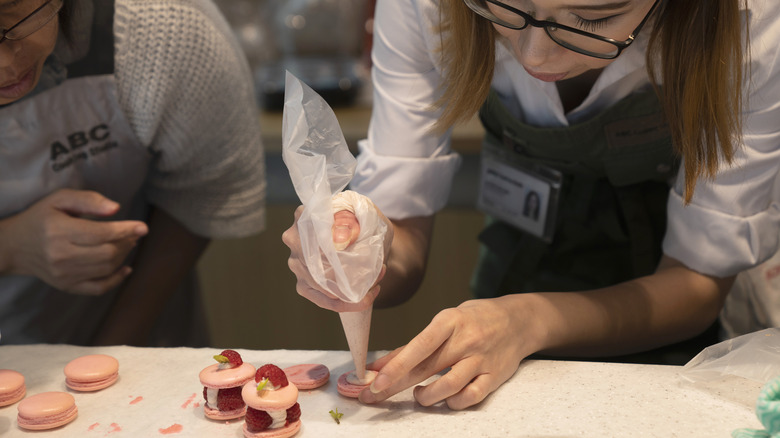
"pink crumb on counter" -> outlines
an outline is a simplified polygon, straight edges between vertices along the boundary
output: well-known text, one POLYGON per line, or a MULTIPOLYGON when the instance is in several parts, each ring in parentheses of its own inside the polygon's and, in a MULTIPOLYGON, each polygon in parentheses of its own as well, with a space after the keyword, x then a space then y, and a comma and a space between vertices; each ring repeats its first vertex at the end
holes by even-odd
POLYGON ((197 396, 197 393, 193 393, 181 406, 182 409, 186 409, 189 405, 191 403, 192 403, 197 396))
MULTIPOLYGON (((112 423, 108 426, 111 428, 107 430, 106 434, 110 434, 116 432, 121 432, 122 428, 116 423, 112 423)), ((95 431, 101 426, 100 423, 97 422, 92 424, 86 430, 90 432, 95 431)))
POLYGON ((136 404, 143 400, 143 397, 141 396, 139 396, 137 397, 131 401, 130 402, 129 404, 132 405, 136 404))
POLYGON ((159 433, 165 435, 178 433, 182 431, 184 427, 180 424, 176 423, 166 428, 162 429, 164 428, 159 429, 159 433))

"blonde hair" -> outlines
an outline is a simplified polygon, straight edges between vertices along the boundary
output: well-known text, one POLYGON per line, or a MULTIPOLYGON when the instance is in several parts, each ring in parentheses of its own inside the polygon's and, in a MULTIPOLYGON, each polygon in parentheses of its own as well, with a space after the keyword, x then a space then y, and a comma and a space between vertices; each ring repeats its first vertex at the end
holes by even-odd
MULTIPOLYGON (((684 158, 685 202, 691 202, 697 179, 714 177, 722 161, 731 164, 742 134, 741 111, 747 37, 742 34, 740 6, 746 4, 746 0, 716 0, 704 2, 681 0, 663 1, 654 21, 647 56, 648 73, 658 93, 670 130, 675 151, 684 158), (660 71, 661 87, 655 71, 660 71)), ((441 97, 434 106, 444 109, 435 129, 443 130, 476 114, 489 93, 494 70, 496 32, 489 21, 475 14, 460 0, 440 0, 441 26, 438 30, 441 36, 441 58, 444 74, 441 97)))

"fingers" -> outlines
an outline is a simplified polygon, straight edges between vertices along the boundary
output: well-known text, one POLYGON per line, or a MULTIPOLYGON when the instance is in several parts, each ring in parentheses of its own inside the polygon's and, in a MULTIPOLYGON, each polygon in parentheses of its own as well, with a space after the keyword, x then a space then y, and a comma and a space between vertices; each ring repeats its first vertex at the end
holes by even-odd
MULTIPOLYGON (((450 409, 457 410, 465 409, 479 403, 483 400, 499 386, 495 377, 489 374, 482 374, 475 378, 456 394, 446 399, 446 403, 450 409)), ((415 391, 415 397, 418 395, 415 391)))
POLYGON ((100 295, 118 286, 133 270, 128 266, 123 266, 110 275, 102 278, 93 279, 81 282, 67 288, 66 291, 72 293, 84 295, 100 295))
POLYGON ((58 227, 50 232, 55 233, 61 233, 64 229, 69 235, 68 240, 75 245, 91 246, 124 239, 131 239, 135 240, 148 233, 148 226, 143 221, 97 221, 80 217, 82 216, 107 217, 119 212, 119 204, 94 191, 66 189, 62 189, 50 195, 46 200, 54 209, 74 218, 66 223, 66 229, 58 222, 52 222, 52 227, 58 227))
POLYGON ((50 200, 55 208, 73 215, 80 216, 84 215, 104 217, 110 216, 118 212, 119 208, 119 204, 94 191, 66 189, 62 189, 49 196, 50 200))
POLYGON ((337 312, 357 312, 371 307, 380 289, 378 285, 372 288, 360 302, 356 303, 351 303, 343 301, 336 297, 323 291, 313 288, 300 276, 295 288, 298 294, 312 302, 319 307, 337 312))
POLYGON ((414 390, 414 397, 422 406, 431 406, 445 400, 451 409, 463 409, 480 402, 490 393, 489 386, 490 374, 479 374, 479 360, 475 358, 469 358, 461 361, 456 364, 443 376, 426 386, 417 386, 414 390))
MULTIPOLYGON (((439 378, 426 386, 416 386, 413 391, 414 399, 423 406, 431 406, 445 400, 450 409, 457 410, 465 409, 482 401, 504 381, 494 374, 481 371, 483 365, 478 358, 466 358, 456 363, 449 371, 439 378)), ((409 384, 394 385, 387 391, 387 397, 384 393, 374 394, 368 390, 360 394, 359 401, 366 403, 376 403, 419 382, 409 384)), ((387 364, 394 361, 405 347, 404 346, 368 365, 367 369, 380 370, 387 369, 387 364)), ((415 375, 410 381, 418 380, 422 382, 436 373, 430 371, 436 367, 427 367, 425 369, 419 365, 409 373, 415 375)))
POLYGON ((89 267, 93 272, 93 276, 100 277, 108 275, 114 272, 126 259, 131 250, 137 245, 135 240, 126 239, 116 242, 111 242, 89 247, 81 246, 74 246, 72 256, 75 260, 75 264, 79 266, 89 267))
POLYGON ((284 244, 290 248, 293 256, 299 252, 300 248, 300 237, 297 230, 297 223, 304 209, 303 205, 296 208, 294 215, 294 221, 290 228, 284 231, 282 235, 282 240, 284 244))
POLYGON ((76 219, 77 223, 72 232, 71 237, 71 242, 76 245, 83 246, 94 246, 103 244, 109 242, 117 242, 125 240, 135 241, 148 233, 148 227, 144 222, 131 220, 121 221, 109 221, 107 222, 84 219, 76 219))
POLYGON ((354 213, 344 210, 334 213, 334 222, 332 228, 332 235, 335 248, 340 251, 345 249, 354 243, 358 238, 360 230, 360 226, 354 213))
POLYGON ((370 392, 364 391, 361 395, 361 401, 371 403, 383 400, 406 388, 419 383, 450 364, 447 364, 438 369, 438 353, 443 344, 449 339, 454 328, 443 319, 438 316, 428 326, 382 367, 370 388, 370 392))

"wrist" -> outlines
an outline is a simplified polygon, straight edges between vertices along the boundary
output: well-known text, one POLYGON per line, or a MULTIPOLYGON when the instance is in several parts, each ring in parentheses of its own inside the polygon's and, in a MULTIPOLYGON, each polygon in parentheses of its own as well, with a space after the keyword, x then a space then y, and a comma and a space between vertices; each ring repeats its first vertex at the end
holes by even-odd
POLYGON ((500 306, 509 313, 511 326, 510 330, 522 339, 521 355, 524 357, 545 350, 555 343, 552 340, 552 324, 550 324, 554 317, 550 312, 550 304, 538 294, 532 293, 519 293, 506 295, 498 298, 500 306))

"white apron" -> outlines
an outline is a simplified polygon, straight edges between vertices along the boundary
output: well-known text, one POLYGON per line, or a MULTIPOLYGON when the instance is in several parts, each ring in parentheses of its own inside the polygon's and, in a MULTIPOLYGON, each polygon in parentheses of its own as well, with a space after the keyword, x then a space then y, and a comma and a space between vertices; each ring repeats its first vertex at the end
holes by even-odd
MULTIPOLYGON (((136 138, 118 102, 113 66, 113 30, 111 24, 113 13, 113 1, 99 0, 94 16, 101 17, 102 29, 91 28, 92 40, 101 42, 103 53, 97 53, 94 45, 74 69, 81 76, 67 78, 57 50, 47 61, 42 81, 32 95, 0 109, 0 218, 6 218, 24 210, 47 195, 64 188, 96 191, 121 204, 121 210, 109 220, 145 219, 148 208, 142 196, 142 186, 148 173, 153 156, 136 138), (93 75, 90 71, 106 72, 106 58, 112 73, 93 75)), ((98 297, 76 295, 56 290, 32 276, 0 276, 0 331, 3 343, 57 343, 88 344, 114 298, 114 292, 98 297)), ((90 21, 93 15, 91 2, 82 2, 78 7, 90 21)), ((85 31, 75 39, 82 44, 90 40, 90 31, 85 31)))

